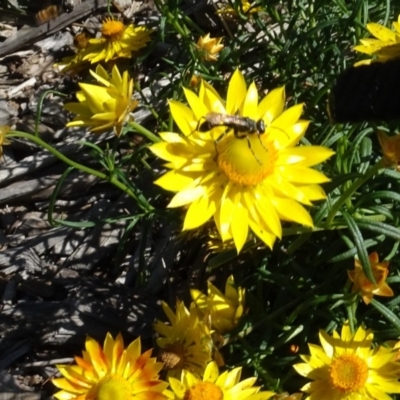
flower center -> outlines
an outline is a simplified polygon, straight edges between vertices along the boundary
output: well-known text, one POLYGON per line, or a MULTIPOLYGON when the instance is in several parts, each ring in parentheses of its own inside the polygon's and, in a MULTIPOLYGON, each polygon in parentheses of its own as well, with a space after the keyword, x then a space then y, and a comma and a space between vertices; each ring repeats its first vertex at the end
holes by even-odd
POLYGON ((186 390, 183 400, 223 400, 224 396, 222 391, 219 386, 215 385, 214 383, 208 382, 199 382, 190 388, 186 390))
POLYGON ((353 354, 343 354, 333 361, 329 368, 330 381, 333 387, 338 390, 345 393, 351 393, 356 392, 365 386, 368 376, 368 367, 364 360, 353 354))
POLYGON ((96 384, 92 387, 87 395, 87 400, 128 400, 132 398, 132 388, 127 380, 119 376, 108 375, 103 378, 96 384))
POLYGON ((161 350, 160 354, 160 358, 164 364, 165 369, 182 369, 185 365, 186 360, 185 355, 185 350, 184 346, 180 343, 176 343, 171 345, 167 346, 161 350))
POLYGON ((106 19, 102 24, 101 33, 102 31, 102 36, 110 40, 111 41, 115 41, 121 39, 122 36, 125 28, 124 24, 120 21, 115 20, 111 19, 106 19))
POLYGON ((236 138, 232 130, 217 141, 216 145, 217 157, 217 162, 219 167, 225 174, 231 182, 245 186, 251 186, 256 185, 261 182, 272 173, 276 152, 273 145, 264 138, 264 134, 250 134, 243 138, 236 138))

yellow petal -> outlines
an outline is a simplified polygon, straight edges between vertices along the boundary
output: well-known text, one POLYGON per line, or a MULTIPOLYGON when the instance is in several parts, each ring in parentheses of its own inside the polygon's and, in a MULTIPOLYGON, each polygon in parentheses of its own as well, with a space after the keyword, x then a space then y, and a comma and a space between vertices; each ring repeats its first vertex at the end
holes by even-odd
POLYGON ((196 128, 196 124, 193 111, 185 105, 179 102, 170 99, 169 104, 171 114, 175 122, 182 133, 186 136, 188 136, 193 133, 196 128))
POLYGON ((246 96, 246 83, 244 78, 241 72, 237 68, 231 78, 228 87, 227 96, 226 109, 227 113, 231 115, 235 115, 237 111, 241 108, 243 102, 246 96))
POLYGON ((209 200, 208 196, 201 196, 189 206, 188 210, 185 217, 183 228, 183 230, 187 230, 199 227, 209 220, 216 211, 216 207, 215 203, 209 200))
POLYGON ((178 193, 173 197, 168 205, 168 207, 173 208, 178 207, 189 204, 200 198, 202 196, 206 194, 205 190, 206 189, 200 186, 196 186, 198 187, 190 188, 181 191, 178 193))
POLYGON ((285 98, 285 87, 281 87, 273 90, 267 94, 260 103, 258 107, 258 119, 263 119, 267 125, 277 118, 283 111, 286 99, 285 98))
POLYGON ((396 38, 396 33, 391 30, 379 24, 375 23, 368 23, 367 26, 368 31, 374 36, 378 39, 385 42, 395 42, 396 38))
POLYGON ((171 190, 169 191, 177 192, 182 190, 191 185, 194 179, 189 175, 191 174, 186 175, 176 170, 170 170, 155 181, 154 183, 166 190, 171 190))
POLYGON ((248 117, 254 120, 257 119, 258 115, 257 110, 258 112, 258 92, 254 82, 252 82, 248 89, 243 105, 242 110, 242 116, 247 117, 248 117))
POLYGON ((298 184, 315 184, 320 183, 329 182, 329 178, 328 178, 322 173, 316 170, 306 167, 297 166, 293 166, 289 165, 290 166, 283 166, 279 167, 279 170, 282 176, 283 176, 290 182, 298 184))
POLYGON ((306 226, 313 227, 313 222, 310 215, 304 207, 297 202, 293 200, 287 199, 276 198, 275 205, 277 211, 281 219, 284 219, 288 221, 292 221, 306 226))
POLYGON ((236 248, 239 253, 246 242, 248 235, 248 213, 247 208, 243 207, 241 203, 238 203, 235 208, 233 218, 231 224, 232 237, 233 237, 236 248))

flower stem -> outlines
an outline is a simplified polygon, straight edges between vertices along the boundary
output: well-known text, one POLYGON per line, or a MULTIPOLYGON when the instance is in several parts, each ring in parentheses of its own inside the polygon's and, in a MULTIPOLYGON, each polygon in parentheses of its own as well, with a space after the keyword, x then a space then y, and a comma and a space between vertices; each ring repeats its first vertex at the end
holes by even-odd
POLYGON ((129 122, 128 123, 135 131, 148 139, 154 143, 161 141, 160 137, 159 137, 150 131, 145 128, 141 125, 133 121, 129 122))
POLYGON ((110 183, 134 199, 138 204, 140 208, 147 212, 152 212, 154 209, 147 201, 144 197, 137 194, 126 185, 118 180, 114 174, 108 175, 100 171, 96 170, 72 160, 38 137, 29 133, 17 131, 11 131, 7 134, 7 138, 17 137, 26 139, 39 145, 47 150, 61 161, 70 166, 84 172, 97 177, 110 183))

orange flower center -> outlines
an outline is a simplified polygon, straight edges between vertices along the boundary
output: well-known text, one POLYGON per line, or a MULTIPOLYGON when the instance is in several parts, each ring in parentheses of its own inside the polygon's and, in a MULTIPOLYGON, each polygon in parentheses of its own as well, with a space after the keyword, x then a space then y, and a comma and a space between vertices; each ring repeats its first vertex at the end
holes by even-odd
POLYGON ((223 400, 223 393, 219 386, 213 383, 209 382, 199 382, 190 388, 186 390, 183 400, 223 400))
POLYGON ((130 383, 125 379, 119 376, 108 375, 103 378, 91 388, 87 395, 86 399, 89 400, 128 400, 132 398, 132 387, 130 383))
POLYGON ((125 25, 120 21, 115 20, 111 19, 106 19, 103 23, 101 28, 102 36, 106 38, 111 41, 115 41, 120 40, 122 36, 125 29, 125 25))
POLYGON ((368 367, 365 361, 359 357, 353 354, 343 354, 333 361, 329 368, 330 381, 333 387, 338 390, 345 393, 353 393, 358 391, 365 386, 368 376, 368 367))
POLYGON ((249 134, 243 138, 236 138, 232 130, 217 141, 216 146, 218 166, 228 178, 233 183, 245 186, 251 186, 256 185, 263 181, 272 173, 275 159, 276 159, 276 151, 272 143, 266 140, 268 134, 249 134))
POLYGON ((182 369, 185 365, 186 360, 185 353, 185 349, 182 343, 176 343, 171 345, 170 345, 161 350, 160 354, 160 358, 164 364, 165 369, 182 369))

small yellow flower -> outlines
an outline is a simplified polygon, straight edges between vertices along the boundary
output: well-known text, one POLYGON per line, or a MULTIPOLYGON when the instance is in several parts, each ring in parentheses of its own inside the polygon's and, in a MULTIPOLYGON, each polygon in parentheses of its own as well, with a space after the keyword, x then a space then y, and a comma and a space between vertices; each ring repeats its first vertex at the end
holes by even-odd
POLYGON ((207 282, 208 285, 207 296, 196 289, 191 289, 191 295, 193 300, 203 316, 210 315, 212 325, 220 334, 224 334, 232 330, 237 324, 244 312, 245 302, 245 289, 239 287, 237 290, 234 286, 234 278, 232 275, 226 280, 225 290, 225 294, 219 291, 211 282, 207 282))
POLYGON ((329 181, 325 175, 311 167, 329 158, 334 152, 328 148, 317 146, 296 146, 304 135, 309 122, 299 119, 304 105, 299 104, 284 111, 285 92, 283 87, 273 90, 260 102, 254 81, 247 89, 243 75, 237 70, 230 79, 226 103, 218 94, 215 89, 203 80, 198 95, 187 89, 183 90, 190 107, 171 99, 169 103, 172 116, 183 135, 171 132, 160 133, 162 141, 151 146, 150 150, 159 157, 167 161, 166 167, 172 169, 156 181, 159 186, 176 193, 168 207, 187 207, 183 230, 196 229, 213 217, 221 238, 224 242, 233 239, 238 253, 247 240, 249 228, 271 249, 275 240, 282 237, 281 221, 290 221, 313 227, 311 216, 302 205, 311 206, 313 201, 324 199, 326 194, 318 184, 329 181), (265 132, 261 134, 241 130, 239 137, 237 130, 222 124, 202 129, 206 116, 211 115, 233 116, 244 121, 265 125, 265 132))
POLYGON ((135 109, 138 103, 136 100, 132 100, 133 86, 133 79, 130 79, 127 71, 121 76, 117 66, 114 66, 110 76, 101 65, 97 65, 96 72, 90 71, 91 75, 103 85, 101 86, 83 83, 79 83, 80 87, 82 91, 77 93, 78 103, 67 103, 64 107, 69 111, 78 114, 72 121, 67 124, 67 127, 76 127, 89 126, 91 132, 101 133, 110 129, 114 128, 116 135, 120 136, 123 125, 129 116, 129 113, 135 109))
MULTIPOLYGON (((245 15, 255 13, 257 13, 263 10, 263 8, 258 6, 254 6, 254 4, 249 2, 248 0, 241 0, 241 4, 240 8, 241 12, 245 15)), ((233 8, 229 6, 224 6, 217 11, 218 14, 220 14, 232 16, 238 16, 238 15, 237 11, 233 8)))
POLYGON ((354 292, 360 292, 362 298, 365 304, 369 304, 371 301, 374 295, 390 297, 394 295, 392 290, 386 282, 385 282, 388 275, 388 268, 389 262, 385 261, 379 262, 379 258, 378 253, 374 252, 369 255, 369 259, 371 264, 372 272, 376 282, 376 284, 372 283, 365 275, 359 260, 355 260, 355 269, 351 271, 347 271, 350 279, 353 283, 352 290, 354 292))
POLYGON ((131 58, 133 53, 146 46, 149 41, 152 31, 143 26, 135 27, 133 24, 126 26, 120 21, 109 18, 103 22, 101 30, 102 36, 98 38, 89 39, 89 45, 85 50, 83 57, 83 60, 87 60, 92 63, 96 63, 103 60, 106 62, 112 60, 122 57, 125 58, 131 58))
POLYGON ((345 400, 392 399, 386 393, 400 393, 400 383, 397 378, 400 371, 400 364, 395 361, 396 354, 391 349, 382 347, 371 347, 374 333, 361 327, 352 335, 348 322, 342 326, 341 336, 334 330, 332 338, 324 331, 320 331, 319 335, 322 346, 309 344, 311 355, 301 357, 305 363, 294 365, 295 370, 301 375, 314 381, 307 384, 300 389, 310 395, 304 400, 319 400, 326 399, 345 400))
POLYGON ((0 156, 1 158, 3 154, 3 150, 2 146, 6 145, 10 145, 11 143, 6 137, 11 128, 10 126, 0 126, 0 156))
POLYGON ((400 137, 399 133, 394 136, 390 136, 386 135, 386 133, 382 131, 378 131, 378 137, 381 147, 383 155, 384 162, 387 167, 393 166, 400 171, 400 137))
POLYGON ((240 381, 242 367, 239 367, 234 369, 220 374, 216 363, 211 361, 207 366, 202 379, 185 370, 181 374, 180 380, 172 377, 169 379, 171 390, 165 392, 170 400, 267 400, 275 394, 272 392, 260 392, 260 387, 254 387, 257 378, 250 378, 240 381))
POLYGON ((381 61, 383 62, 391 59, 400 57, 400 14, 397 22, 393 22, 394 31, 389 29, 382 25, 375 23, 371 23, 367 24, 367 30, 376 38, 366 38, 360 40, 361 44, 354 47, 354 50, 370 55, 376 56, 375 59, 364 60, 356 64, 355 66, 369 64, 373 61, 381 61))
POLYGON ((75 357, 76 365, 56 365, 63 377, 52 380, 53 384, 61 390, 54 395, 55 399, 64 400, 134 400, 138 399, 147 400, 162 400, 166 399, 164 392, 168 384, 158 379, 158 374, 162 367, 162 363, 157 363, 155 358, 151 358, 151 349, 141 355, 141 343, 139 337, 125 349, 121 333, 114 339, 108 332, 102 349, 99 343, 90 337, 86 339, 85 345, 86 351, 83 351, 83 357, 75 357))
POLYGON ((218 57, 218 53, 225 47, 221 42, 223 38, 222 37, 218 38, 210 38, 210 34, 206 34, 206 35, 199 38, 197 44, 197 49, 199 50, 201 58, 206 61, 217 61, 218 57))
POLYGON ((176 303, 176 314, 164 301, 161 305, 171 324, 166 324, 160 321, 156 321, 153 328, 161 335, 157 340, 157 344, 161 350, 160 357, 169 371, 168 376, 179 376, 182 370, 185 369, 199 375, 202 375, 208 362, 211 361, 213 346, 210 329, 204 320, 200 319, 194 303, 192 303, 189 311, 185 306, 183 302, 178 300, 176 303))

